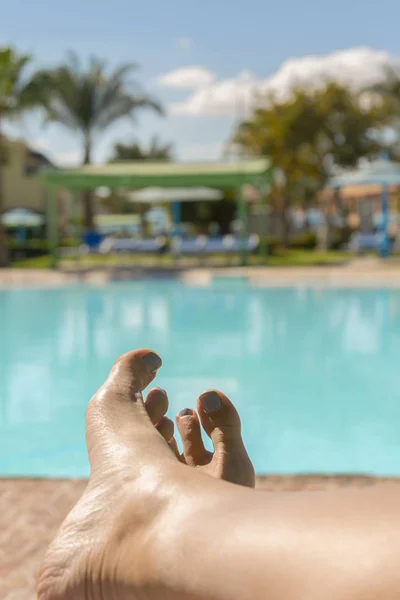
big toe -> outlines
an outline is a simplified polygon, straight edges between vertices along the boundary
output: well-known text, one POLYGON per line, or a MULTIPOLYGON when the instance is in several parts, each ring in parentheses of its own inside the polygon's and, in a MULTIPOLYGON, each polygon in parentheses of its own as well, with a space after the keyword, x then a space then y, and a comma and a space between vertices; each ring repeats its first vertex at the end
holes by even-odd
POLYGON ((159 437, 151 422, 143 401, 142 392, 155 377, 157 371, 161 366, 162 362, 160 357, 152 351, 147 349, 140 349, 128 353, 120 357, 113 366, 107 380, 90 401, 87 411, 87 442, 90 461, 93 469, 94 464, 99 461, 104 461, 105 456, 114 455, 138 447, 140 435, 159 437))
POLYGON ((220 476, 226 480, 251 487, 255 486, 255 475, 253 466, 248 455, 242 438, 240 417, 233 403, 221 391, 212 390, 202 393, 197 402, 197 408, 201 423, 206 433, 212 440, 215 452, 213 460, 220 472, 220 476))
POLYGON ((128 394, 131 392, 143 391, 155 377, 158 370, 162 365, 162 361, 158 354, 148 349, 139 349, 127 353, 118 358, 114 364, 105 385, 111 387, 115 384, 120 388, 124 388, 124 392, 128 394))

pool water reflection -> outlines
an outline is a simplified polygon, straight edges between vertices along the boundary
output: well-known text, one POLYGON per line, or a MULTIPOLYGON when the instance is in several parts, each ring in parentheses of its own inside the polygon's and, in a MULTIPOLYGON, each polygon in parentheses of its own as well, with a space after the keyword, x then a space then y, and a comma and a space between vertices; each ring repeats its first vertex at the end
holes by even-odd
POLYGON ((119 354, 136 347, 147 346, 159 352, 165 362, 156 382, 169 392, 172 416, 185 406, 193 406, 197 396, 206 388, 218 387, 234 400, 242 416, 245 441, 258 472, 282 473, 309 472, 357 472, 400 475, 400 293, 394 290, 306 289, 262 289, 249 287, 245 282, 221 280, 206 288, 189 287, 178 282, 162 281, 112 284, 101 288, 79 286, 52 290, 0 290, 0 475, 82 476, 89 473, 84 442, 84 414, 87 401, 106 376, 113 361, 119 354))

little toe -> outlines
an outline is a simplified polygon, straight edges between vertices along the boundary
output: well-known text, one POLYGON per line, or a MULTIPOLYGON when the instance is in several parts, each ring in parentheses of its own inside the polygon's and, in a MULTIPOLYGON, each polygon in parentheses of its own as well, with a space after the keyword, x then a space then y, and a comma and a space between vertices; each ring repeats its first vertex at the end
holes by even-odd
POLYGON ((221 477, 232 482, 254 487, 255 483, 254 469, 245 448, 241 433, 241 421, 238 413, 232 402, 221 391, 211 390, 202 394, 198 399, 197 406, 201 423, 205 431, 211 439, 215 450, 214 459, 221 469, 221 477))
POLYGON ((168 408, 168 397, 166 391, 160 388, 154 388, 148 392, 145 402, 145 407, 150 418, 153 424, 155 425, 166 415, 168 408))
POLYGON ((206 450, 202 440, 199 420, 196 412, 191 409, 184 409, 176 417, 177 426, 183 443, 183 455, 186 463, 191 466, 198 466, 206 464, 211 460, 212 454, 206 450))

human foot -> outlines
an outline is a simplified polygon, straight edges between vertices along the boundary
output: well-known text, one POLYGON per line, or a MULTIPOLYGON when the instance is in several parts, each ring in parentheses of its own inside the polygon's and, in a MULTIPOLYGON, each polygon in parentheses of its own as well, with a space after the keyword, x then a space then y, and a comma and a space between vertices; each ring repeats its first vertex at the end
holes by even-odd
MULTIPOLYGON (((155 532, 165 520, 165 509, 179 493, 179 481, 183 482, 180 495, 193 489, 188 483, 187 473, 191 472, 177 462, 162 438, 168 439, 173 447, 173 424, 164 416, 169 404, 165 392, 159 388, 150 391, 144 404, 140 393, 154 378, 157 370, 161 365, 161 359, 151 351, 142 350, 130 353, 120 358, 114 366, 107 380, 90 402, 87 413, 87 443, 91 468, 90 480, 83 497, 64 522, 56 539, 48 550, 38 583, 38 596, 40 600, 82 600, 102 598, 131 598, 135 592, 152 586, 157 568, 152 562, 155 532), (136 559, 126 564, 127 556, 136 559), (160 436, 152 424, 157 426, 160 436)), ((202 452, 199 421, 194 411, 181 413, 178 418, 178 425, 183 437, 185 462, 219 478, 250 485, 252 468, 246 461, 247 454, 241 450, 240 421, 235 409, 225 397, 219 394, 221 405, 211 404, 203 394, 199 401, 199 412, 203 426, 214 442, 215 453, 202 452), (240 464, 246 473, 246 477, 240 476, 240 464), (237 458, 229 459, 230 449, 237 458)))

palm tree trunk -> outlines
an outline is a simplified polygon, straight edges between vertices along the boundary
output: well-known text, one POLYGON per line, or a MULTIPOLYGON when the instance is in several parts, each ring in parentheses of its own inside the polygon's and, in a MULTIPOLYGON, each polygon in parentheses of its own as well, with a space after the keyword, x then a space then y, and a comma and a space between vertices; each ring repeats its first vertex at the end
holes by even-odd
POLYGON ((278 210, 278 235, 280 243, 284 249, 289 248, 289 225, 288 210, 290 205, 290 201, 288 197, 287 193, 284 189, 282 197, 279 199, 278 210))
POLYGON ((331 212, 332 205, 334 205, 339 215, 342 216, 343 210, 340 193, 338 190, 335 190, 333 199, 330 202, 329 198, 321 208, 322 222, 317 234, 318 240, 317 248, 321 251, 328 251, 331 249, 334 238, 335 229, 331 212))
POLYGON ((6 231, 1 221, 1 217, 5 208, 4 176, 4 154, 2 151, 2 145, 1 147, 2 140, 1 129, 0 132, 0 268, 8 266, 9 260, 6 231))
MULTIPOLYGON (((83 213, 84 229, 87 231, 92 231, 94 228, 94 219, 93 196, 93 191, 89 189, 84 191, 82 195, 83 207, 83 213)), ((85 151, 83 164, 87 165, 91 164, 91 143, 90 139, 85 139, 85 151)))
POLYGON ((321 211, 321 222, 317 232, 317 249, 321 252, 325 252, 329 250, 330 242, 330 226, 329 217, 324 206, 321 211))

